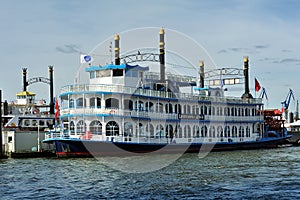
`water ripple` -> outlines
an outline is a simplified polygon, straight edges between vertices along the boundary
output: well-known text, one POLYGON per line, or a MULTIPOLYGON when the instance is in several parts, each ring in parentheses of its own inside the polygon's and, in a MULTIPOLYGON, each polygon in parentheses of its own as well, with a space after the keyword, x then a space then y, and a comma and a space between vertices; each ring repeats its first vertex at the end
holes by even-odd
MULTIPOLYGON (((160 170, 148 173, 126 173, 113 169, 96 159, 59 159, 53 158, 49 159, 9 159, 0 161, 0 189, 1 199, 101 199, 105 198, 114 199, 300 199, 300 148, 296 147, 289 148, 251 151, 213 152, 201 159, 195 154, 186 154, 175 162, 160 170)), ((129 163, 132 158, 125 158, 129 163)))

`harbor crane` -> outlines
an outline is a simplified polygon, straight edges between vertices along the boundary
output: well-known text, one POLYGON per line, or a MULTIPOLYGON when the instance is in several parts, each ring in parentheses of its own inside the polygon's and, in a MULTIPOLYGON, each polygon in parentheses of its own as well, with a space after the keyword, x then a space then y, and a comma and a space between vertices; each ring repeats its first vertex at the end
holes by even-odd
MULTIPOLYGON (((287 96, 285 100, 281 102, 283 109, 284 107, 285 117, 287 121, 288 119, 288 109, 290 104, 291 98, 295 101, 294 93, 292 89, 290 88, 287 96)), ((290 120, 292 120, 291 118, 290 120)))
POLYGON ((262 98, 262 100, 265 96, 266 100, 268 100, 268 96, 267 95, 266 90, 263 86, 262 89, 262 91, 260 95, 259 94, 259 98, 262 98))

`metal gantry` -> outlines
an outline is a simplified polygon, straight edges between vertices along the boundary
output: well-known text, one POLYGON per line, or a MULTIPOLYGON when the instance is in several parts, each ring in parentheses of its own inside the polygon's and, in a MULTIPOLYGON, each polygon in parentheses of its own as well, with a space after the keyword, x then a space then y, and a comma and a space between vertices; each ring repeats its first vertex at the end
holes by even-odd
POLYGON ((241 84, 243 83, 244 75, 243 69, 233 68, 223 68, 219 69, 215 69, 211 70, 205 72, 205 77, 208 81, 210 86, 213 86, 222 85, 220 86, 227 85, 241 84))

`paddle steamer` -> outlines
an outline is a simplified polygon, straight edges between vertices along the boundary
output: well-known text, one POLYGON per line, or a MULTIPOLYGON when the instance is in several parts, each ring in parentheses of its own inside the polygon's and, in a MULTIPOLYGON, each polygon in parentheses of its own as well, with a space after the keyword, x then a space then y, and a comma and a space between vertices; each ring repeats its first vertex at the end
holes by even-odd
MULTIPOLYGON (((219 80, 223 83, 219 87, 205 86, 204 62, 200 61, 199 74, 195 76, 169 74, 165 72, 165 52, 164 29, 160 29, 159 34, 159 49, 158 60, 160 67, 160 73, 151 72, 150 67, 120 63, 119 46, 119 35, 115 35, 115 63, 102 66, 89 65, 85 70, 89 75, 89 83, 68 85, 61 88, 60 97, 61 101, 60 116, 62 127, 61 133, 53 132, 47 132, 44 142, 55 145, 56 154, 60 157, 105 156, 112 155, 140 155, 140 153, 169 153, 211 151, 268 148, 276 147, 285 139, 289 137, 284 128, 270 126, 270 122, 274 123, 272 114, 268 113, 270 120, 266 121, 264 117, 264 106, 261 98, 253 98, 249 90, 248 69, 249 71, 248 57, 244 57, 244 75, 245 91, 241 97, 226 97, 224 90, 224 80, 219 80), (189 93, 183 93, 181 89, 190 87, 189 93)), ((140 51, 136 56, 140 56, 140 51)), ((283 122, 279 119, 279 123, 283 122)))

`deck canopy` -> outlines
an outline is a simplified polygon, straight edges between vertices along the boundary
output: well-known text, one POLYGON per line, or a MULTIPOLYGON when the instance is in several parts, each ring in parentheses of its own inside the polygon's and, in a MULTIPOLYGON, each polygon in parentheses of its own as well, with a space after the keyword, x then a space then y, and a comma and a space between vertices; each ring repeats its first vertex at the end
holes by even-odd
POLYGON ((131 65, 124 63, 125 64, 118 65, 110 64, 103 66, 91 66, 85 69, 86 72, 97 71, 105 70, 120 69, 126 69, 128 70, 133 69, 141 71, 148 71, 149 69, 149 67, 144 67, 137 65, 131 65))

